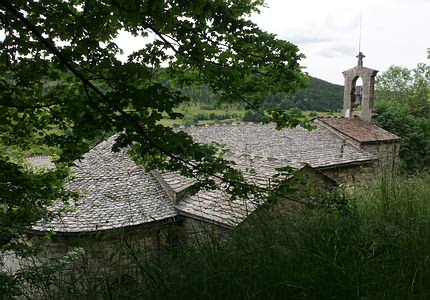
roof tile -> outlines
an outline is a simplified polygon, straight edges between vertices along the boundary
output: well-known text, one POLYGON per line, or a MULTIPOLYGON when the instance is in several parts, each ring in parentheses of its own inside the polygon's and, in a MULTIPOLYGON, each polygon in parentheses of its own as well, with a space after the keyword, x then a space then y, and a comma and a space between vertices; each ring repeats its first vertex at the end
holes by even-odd
POLYGON ((390 142, 397 141, 401 138, 379 127, 372 123, 364 121, 357 117, 353 118, 346 118, 340 117, 338 118, 318 118, 317 120, 321 121, 324 124, 329 126, 335 130, 361 143, 373 143, 390 142))

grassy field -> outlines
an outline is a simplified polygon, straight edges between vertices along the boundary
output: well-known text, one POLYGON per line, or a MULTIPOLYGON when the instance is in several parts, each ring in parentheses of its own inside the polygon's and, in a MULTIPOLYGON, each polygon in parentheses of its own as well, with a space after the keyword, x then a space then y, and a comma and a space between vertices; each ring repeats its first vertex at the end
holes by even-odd
MULTIPOLYGON (((205 106, 198 103, 188 103, 180 106, 176 111, 183 114, 185 118, 176 120, 166 119, 162 120, 160 123, 167 126, 182 125, 195 125, 210 124, 228 122, 242 121, 245 114, 246 110, 233 105, 225 105, 217 107, 205 106)), ((321 117, 334 116, 338 116, 340 113, 326 112, 320 112, 304 111, 303 114, 307 117, 313 117, 317 116, 321 117)))

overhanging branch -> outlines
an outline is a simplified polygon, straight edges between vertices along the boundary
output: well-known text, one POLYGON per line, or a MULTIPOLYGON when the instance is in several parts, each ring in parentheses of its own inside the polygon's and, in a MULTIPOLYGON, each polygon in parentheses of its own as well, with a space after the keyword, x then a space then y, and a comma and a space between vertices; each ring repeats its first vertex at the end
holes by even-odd
MULTIPOLYGON (((258 193, 266 193, 271 191, 270 189, 256 186, 248 183, 245 181, 231 180, 217 174, 208 173, 206 170, 190 161, 173 154, 165 150, 161 146, 154 142, 146 131, 133 116, 131 116, 120 107, 115 101, 111 101, 104 93, 79 71, 77 67, 64 56, 56 47, 54 43, 48 39, 43 37, 38 28, 27 19, 21 12, 17 10, 9 0, 0 0, 0 5, 2 6, 26 26, 29 30, 46 48, 51 54, 55 55, 60 62, 69 69, 71 73, 75 75, 82 83, 88 97, 88 103, 91 108, 98 112, 112 124, 116 125, 115 120, 110 116, 100 109, 97 102, 93 100, 90 95, 89 91, 93 92, 105 102, 113 107, 134 129, 139 134, 155 149, 166 155, 166 156, 179 162, 186 168, 190 170, 196 170, 204 173, 213 178, 218 179, 222 182, 232 185, 236 185, 244 187, 252 191, 258 191, 258 193)), ((178 50, 160 33, 151 27, 149 27, 156 34, 177 53, 178 50)))

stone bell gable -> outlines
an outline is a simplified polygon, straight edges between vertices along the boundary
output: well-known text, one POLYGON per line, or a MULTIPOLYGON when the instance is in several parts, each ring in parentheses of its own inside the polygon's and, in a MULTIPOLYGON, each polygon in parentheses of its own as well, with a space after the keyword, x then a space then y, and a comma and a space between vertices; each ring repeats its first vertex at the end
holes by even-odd
POLYGON ((328 129, 349 143, 367 152, 374 154, 377 158, 377 165, 374 169, 383 169, 384 171, 393 172, 397 165, 401 138, 379 127, 374 122, 374 98, 375 78, 378 71, 370 68, 364 67, 363 62, 364 54, 360 52, 357 56, 358 61, 356 66, 343 72, 345 81, 344 90, 344 95, 342 115, 340 118, 317 118, 315 122, 328 129), (363 85, 357 87, 357 80, 361 78, 363 85))
POLYGON ((344 104, 342 114, 344 118, 352 118, 357 107, 361 105, 361 111, 359 112, 359 116, 362 120, 371 121, 372 119, 374 103, 374 90, 375 78, 378 72, 378 71, 363 66, 363 59, 365 56, 360 52, 357 57, 358 61, 357 66, 354 67, 343 72, 345 81, 344 86, 344 104), (362 79, 363 85, 360 89, 356 86, 358 78, 362 79))

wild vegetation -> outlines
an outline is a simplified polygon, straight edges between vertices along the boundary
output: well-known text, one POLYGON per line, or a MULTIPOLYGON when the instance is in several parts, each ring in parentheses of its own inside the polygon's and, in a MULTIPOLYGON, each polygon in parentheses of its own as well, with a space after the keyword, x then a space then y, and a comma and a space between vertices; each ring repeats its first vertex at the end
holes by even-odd
POLYGON ((32 294, 42 295, 46 299, 253 299, 340 299, 374 299, 382 300, 429 299, 430 265, 428 251, 430 244, 430 203, 427 198, 430 191, 430 175, 413 176, 404 177, 391 181, 378 181, 348 195, 342 193, 327 195, 321 207, 307 207, 301 214, 296 214, 288 218, 264 217, 264 211, 252 225, 240 228, 227 240, 218 239, 198 240, 191 246, 183 246, 168 250, 160 260, 149 260, 124 246, 109 261, 110 268, 91 269, 89 265, 91 254, 78 249, 60 262, 45 270, 45 276, 33 277, 32 294), (123 263, 131 258, 137 259, 134 269, 126 268, 123 263))
POLYGON ((403 169, 408 172, 414 172, 429 168, 430 164, 430 66, 423 64, 418 64, 416 68, 410 69, 394 66, 378 77, 376 89, 376 106, 378 115, 377 121, 380 126, 396 134, 401 137, 401 144, 400 153, 403 169))

